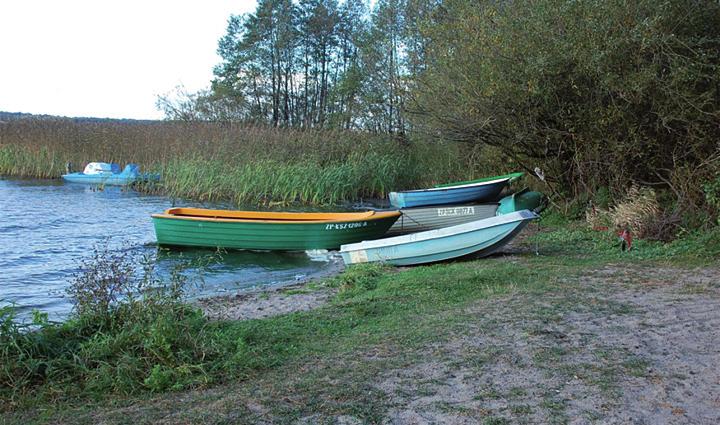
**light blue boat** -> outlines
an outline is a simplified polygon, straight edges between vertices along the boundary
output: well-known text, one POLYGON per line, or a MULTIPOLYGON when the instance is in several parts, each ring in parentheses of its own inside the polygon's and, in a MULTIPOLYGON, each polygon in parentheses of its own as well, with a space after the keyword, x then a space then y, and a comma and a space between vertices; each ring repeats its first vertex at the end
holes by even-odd
POLYGON ((346 265, 370 262, 383 262, 395 265, 416 265, 452 259, 472 254, 479 257, 487 256, 499 250, 517 235, 530 221, 539 217, 536 213, 528 210, 522 210, 454 226, 406 235, 345 245, 341 246, 341 255, 346 265))
POLYGON ((398 192, 390 192, 389 197, 391 205, 397 208, 407 208, 423 206, 450 204, 459 204, 473 201, 478 202, 487 202, 496 200, 505 186, 515 179, 523 173, 508 174, 510 175, 499 176, 455 184, 439 186, 434 188, 404 191, 398 192))
POLYGON ((118 164, 94 163, 90 163, 86 169, 93 164, 102 164, 104 167, 97 167, 98 171, 91 173, 80 172, 70 173, 62 175, 63 179, 68 182, 102 185, 117 185, 115 186, 128 185, 136 182, 159 181, 160 177, 158 174, 144 173, 140 173, 138 165, 134 164, 127 164, 125 168, 120 172, 118 164))

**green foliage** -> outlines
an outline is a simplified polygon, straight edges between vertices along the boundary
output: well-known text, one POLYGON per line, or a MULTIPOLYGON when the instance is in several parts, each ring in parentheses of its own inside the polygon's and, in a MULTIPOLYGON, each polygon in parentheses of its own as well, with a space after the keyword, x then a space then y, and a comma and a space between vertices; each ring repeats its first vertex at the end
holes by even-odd
POLYGON ((201 312, 183 303, 181 287, 185 284, 180 274, 173 274, 172 282, 166 283, 147 275, 152 271, 145 269, 142 276, 135 276, 137 265, 130 262, 134 257, 127 258, 97 250, 92 262, 83 263, 84 272, 76 276, 69 292, 74 298, 76 313, 64 323, 49 322, 46 314, 34 312, 32 323, 23 323, 16 320, 13 307, 0 308, 0 396, 13 404, 38 390, 42 396, 52 397, 57 392, 73 395, 101 396, 109 392, 128 394, 145 389, 154 391, 206 384, 211 379, 206 365, 219 355, 216 335, 206 332, 207 323, 201 312))
POLYGON ((606 186, 612 194, 622 193, 631 181, 653 182, 677 189, 687 203, 696 200, 697 182, 708 169, 702 165, 717 149, 717 128, 720 117, 720 4, 709 0, 691 3, 645 0, 637 2, 601 1, 470 2, 462 0, 448 0, 422 23, 421 30, 427 41, 427 69, 418 76, 414 123, 419 127, 453 140, 494 145, 530 169, 539 166, 558 193, 571 199, 606 186))
POLYGON ((600 186, 597 190, 592 200, 596 207, 604 209, 608 209, 612 202, 612 196, 608 187, 604 186, 600 186))
POLYGON ((706 199, 709 206, 714 209, 714 215, 718 221, 718 225, 720 225, 720 174, 714 178, 716 179, 710 181, 703 186, 704 190, 706 199))
POLYGON ((358 294, 376 289, 379 281, 382 277, 390 272, 391 268, 380 263, 363 264, 350 266, 345 272, 328 282, 329 286, 340 287, 341 296, 347 298, 358 294))

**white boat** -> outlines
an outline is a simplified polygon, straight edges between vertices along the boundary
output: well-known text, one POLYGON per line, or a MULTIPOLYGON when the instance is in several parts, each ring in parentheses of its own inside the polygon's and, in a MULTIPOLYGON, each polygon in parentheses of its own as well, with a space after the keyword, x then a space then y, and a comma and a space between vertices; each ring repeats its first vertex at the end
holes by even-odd
POLYGON ((436 262, 460 257, 472 254, 479 257, 486 256, 496 252, 514 238, 530 221, 539 217, 536 213, 528 210, 522 210, 450 227, 370 241, 341 245, 341 255, 346 265, 370 262, 383 262, 396 265, 412 265, 436 262))

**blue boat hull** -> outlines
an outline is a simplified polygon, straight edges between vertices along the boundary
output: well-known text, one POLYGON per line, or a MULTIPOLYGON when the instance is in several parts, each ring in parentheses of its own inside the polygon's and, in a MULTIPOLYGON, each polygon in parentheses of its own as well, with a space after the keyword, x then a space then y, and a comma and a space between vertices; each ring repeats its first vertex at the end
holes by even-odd
POLYGON ((516 212, 441 229, 367 242, 341 246, 341 254, 345 263, 350 264, 369 262, 383 262, 396 265, 416 265, 453 259, 473 254, 480 257, 489 255, 499 250, 511 240, 532 220, 538 217, 535 213, 527 210, 516 212))
POLYGON ((395 192, 389 194, 390 204, 397 208, 408 208, 422 206, 453 204, 457 204, 474 201, 479 202, 484 202, 493 201, 497 199, 505 186, 509 183, 509 178, 496 182, 464 186, 395 192))
POLYGON ((159 175, 155 174, 146 174, 128 175, 108 173, 95 174, 71 173, 61 176, 65 181, 75 183, 93 184, 100 185, 113 185, 117 186, 128 185, 136 182, 155 181, 159 180, 159 175))

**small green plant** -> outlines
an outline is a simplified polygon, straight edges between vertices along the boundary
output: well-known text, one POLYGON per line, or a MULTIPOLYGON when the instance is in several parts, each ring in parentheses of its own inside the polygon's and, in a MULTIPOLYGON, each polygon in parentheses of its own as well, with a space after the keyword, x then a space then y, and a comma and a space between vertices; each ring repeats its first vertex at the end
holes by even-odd
POLYGON ((379 281, 381 277, 390 271, 389 267, 380 263, 368 263, 355 265, 348 267, 345 272, 329 281, 328 286, 339 287, 341 295, 347 297, 376 289, 379 281))
POLYGON ((717 224, 720 225, 720 213, 717 212, 720 211, 720 174, 715 179, 705 184, 703 188, 705 193, 706 200, 709 206, 715 210, 715 215, 717 219, 717 224))
POLYGON ((79 270, 73 276, 71 284, 66 291, 72 300, 79 315, 92 315, 105 316, 110 315, 120 300, 132 301, 136 295, 136 289, 140 290, 142 285, 135 281, 135 259, 124 250, 117 251, 96 247, 91 256, 80 261, 79 270))

